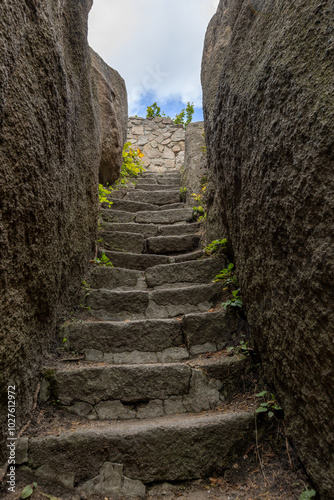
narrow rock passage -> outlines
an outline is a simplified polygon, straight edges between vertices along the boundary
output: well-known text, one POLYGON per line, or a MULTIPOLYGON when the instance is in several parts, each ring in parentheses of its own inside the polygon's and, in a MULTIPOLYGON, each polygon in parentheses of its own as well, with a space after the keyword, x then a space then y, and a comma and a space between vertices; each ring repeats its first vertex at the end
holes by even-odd
POLYGON ((224 399, 240 390, 247 359, 228 356, 223 352, 237 328, 237 319, 220 310, 210 311, 222 297, 222 285, 211 281, 225 264, 223 257, 206 257, 200 247, 199 223, 193 221, 192 211, 180 202, 180 172, 162 174, 143 173, 134 189, 114 191, 111 208, 104 208, 102 212, 103 222, 100 234, 106 254, 115 267, 96 267, 92 272, 85 304, 87 308, 86 319, 65 324, 60 334, 69 349, 83 356, 82 361, 61 363, 49 370, 43 381, 40 398, 46 404, 57 403, 60 415, 44 429, 21 441, 22 464, 29 462, 30 471, 43 482, 55 482, 68 489, 76 488, 86 494, 144 496, 146 482, 183 480, 203 477, 229 463, 246 447, 251 437, 254 420, 253 410, 227 411, 224 407, 224 399), (67 415, 60 429, 61 415, 67 415))

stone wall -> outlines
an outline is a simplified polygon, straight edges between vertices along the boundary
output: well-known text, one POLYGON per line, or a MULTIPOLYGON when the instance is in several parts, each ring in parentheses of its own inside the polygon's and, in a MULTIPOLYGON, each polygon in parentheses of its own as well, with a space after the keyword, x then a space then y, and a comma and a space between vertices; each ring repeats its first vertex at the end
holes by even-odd
POLYGON ((250 2, 246 0, 221 0, 218 9, 207 30, 202 67, 205 127, 210 175, 208 227, 212 238, 226 236, 232 244, 235 263, 248 320, 252 327, 253 338, 262 358, 266 376, 284 408, 287 431, 323 499, 333 498, 334 484, 334 412, 333 408, 334 386, 334 326, 332 288, 333 284, 333 248, 334 80, 333 2, 311 0, 250 2))
MULTIPOLYGON (((0 313, 1 317, 0 350, 1 367, 0 380, 0 427, 5 433, 7 416, 7 385, 14 384, 16 388, 17 414, 17 430, 28 420, 43 361, 52 344, 58 319, 63 316, 65 305, 76 305, 81 282, 95 249, 98 199, 97 190, 102 139, 101 132, 103 119, 98 101, 97 90, 92 80, 91 57, 87 41, 87 19, 92 0, 57 2, 49 0, 31 0, 24 2, 8 0, 0 4, 0 170, 0 313)), ((6 457, 2 453, 0 463, 6 457)))
POLYGON ((156 117, 147 119, 135 117, 130 117, 128 123, 128 140, 134 148, 140 148, 145 155, 143 162, 147 171, 156 172, 164 172, 173 169, 181 169, 184 162, 185 152, 185 132, 182 124, 176 124, 169 118, 156 117))
POLYGON ((128 116, 127 93, 125 83, 123 79, 116 70, 107 65, 97 53, 90 49, 92 59, 93 77, 97 90, 99 106, 98 120, 102 144, 102 149, 99 170, 99 182, 105 186, 116 181, 119 176, 122 164, 122 156, 123 146, 126 140, 127 130, 128 116))

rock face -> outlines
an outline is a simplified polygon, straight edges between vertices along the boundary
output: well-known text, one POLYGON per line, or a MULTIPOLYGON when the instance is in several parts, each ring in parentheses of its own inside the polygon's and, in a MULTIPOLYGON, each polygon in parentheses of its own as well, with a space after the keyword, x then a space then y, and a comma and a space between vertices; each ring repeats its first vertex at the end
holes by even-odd
POLYGON ((125 83, 123 79, 118 72, 107 65, 97 53, 90 48, 91 52, 93 71, 93 77, 97 88, 99 107, 99 119, 101 131, 102 151, 99 172, 99 182, 104 185, 113 183, 117 180, 122 166, 122 151, 127 135, 128 110, 127 101, 127 93, 125 83))
POLYGON ((188 125, 186 129, 185 144, 185 157, 184 168, 182 174, 182 184, 186 189, 186 201, 187 205, 194 206, 194 201, 191 195, 194 193, 199 194, 207 182, 207 168, 206 149, 204 131, 204 122, 193 122, 188 125))
POLYGON ((331 498, 334 490, 333 373, 333 303, 330 290, 333 283, 333 260, 332 247, 333 211, 334 118, 333 97, 334 68, 333 5, 331 1, 316 2, 307 0, 271 2, 251 2, 244 0, 222 0, 208 28, 203 56, 202 77, 210 178, 208 228, 212 238, 227 236, 231 243, 248 320, 253 328, 253 336, 262 357, 266 375, 278 394, 285 413, 289 435, 298 448, 302 460, 323 498, 331 498))
POLYGON ((50 343, 56 320, 66 300, 72 304, 95 246, 97 219, 97 181, 100 137, 96 121, 95 90, 91 83, 91 61, 87 38, 87 19, 91 2, 85 0, 60 2, 34 0, 18 3, 14 0, 8 0, 0 5, 0 53, 1 67, 0 90, 0 175, 1 329, 1 416, 0 427, 5 431, 7 416, 7 386, 14 384, 16 389, 16 430, 28 419, 43 358, 50 343))

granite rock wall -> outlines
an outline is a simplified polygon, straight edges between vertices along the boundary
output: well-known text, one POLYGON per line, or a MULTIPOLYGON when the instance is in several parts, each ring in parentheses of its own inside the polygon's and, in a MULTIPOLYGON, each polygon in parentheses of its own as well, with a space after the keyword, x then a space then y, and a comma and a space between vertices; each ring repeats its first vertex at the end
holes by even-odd
POLYGON ((188 125, 186 129, 185 140, 185 160, 181 178, 182 187, 186 187, 186 203, 189 207, 194 205, 194 200, 191 194, 203 194, 202 188, 206 185, 208 172, 207 163, 205 138, 204 129, 204 122, 193 122, 188 125))
POLYGON ((102 149, 99 170, 99 182, 104 185, 111 184, 115 182, 119 176, 122 164, 122 156, 123 146, 126 141, 128 116, 127 93, 125 83, 123 79, 116 70, 107 65, 97 53, 90 49, 92 58, 93 78, 95 84, 97 88, 99 108, 98 119, 102 144, 102 149))
MULTIPOLYGON (((66 304, 76 304, 76 296, 90 259, 94 254, 97 224, 97 190, 101 143, 96 87, 92 83, 91 58, 87 40, 87 18, 92 2, 87 0, 59 2, 48 0, 28 0, 22 2, 7 0, 0 5, 0 251, 0 316, 1 321, 0 346, 1 371, 0 376, 0 427, 6 434, 7 408, 7 385, 16 385, 16 431, 28 420, 43 360, 52 343, 57 321, 63 313, 66 304)), ((7 458, 2 445, 0 462, 7 458)))
POLYGON ((208 201, 208 232, 211 239, 226 236, 230 241, 248 321, 251 325, 254 342, 261 356, 267 380, 277 395, 284 410, 287 432, 323 499, 334 498, 334 423, 333 399, 334 395, 333 238, 334 90, 334 5, 332 1, 298 0, 249 1, 245 0, 221 0, 218 9, 207 30, 202 65, 205 127, 209 170, 208 201))

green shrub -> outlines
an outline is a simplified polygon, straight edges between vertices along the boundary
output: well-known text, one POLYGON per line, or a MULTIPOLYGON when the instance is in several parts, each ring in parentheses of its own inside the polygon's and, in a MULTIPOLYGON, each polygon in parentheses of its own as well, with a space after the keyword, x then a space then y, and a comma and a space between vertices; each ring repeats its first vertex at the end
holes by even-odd
POLYGON ((116 187, 122 186, 126 186, 129 179, 135 179, 141 172, 146 171, 142 163, 142 158, 145 156, 140 149, 135 149, 131 148, 131 141, 124 144, 122 156, 123 156, 123 161, 121 170, 120 177, 116 183, 116 187))

